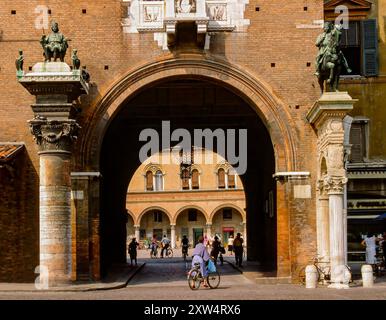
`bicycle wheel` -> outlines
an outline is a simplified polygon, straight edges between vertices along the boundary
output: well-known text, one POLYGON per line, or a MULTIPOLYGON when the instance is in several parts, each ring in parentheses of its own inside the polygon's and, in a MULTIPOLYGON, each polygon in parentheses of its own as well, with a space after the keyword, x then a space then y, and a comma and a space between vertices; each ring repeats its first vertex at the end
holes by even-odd
POLYGON ((189 271, 188 276, 188 283, 191 290, 198 290, 200 286, 201 282, 201 275, 200 271, 196 269, 193 269, 189 271))
POLYGON ((167 248, 166 255, 168 258, 172 258, 173 256, 173 251, 170 247, 168 250, 167 248))
POLYGON ((208 284, 211 289, 214 289, 218 287, 220 283, 220 273, 217 271, 208 274, 208 279, 207 277, 208 284))
POLYGON ((299 272, 299 277, 298 275, 299 281, 302 285, 305 285, 306 281, 306 276, 305 271, 306 267, 302 267, 299 272))

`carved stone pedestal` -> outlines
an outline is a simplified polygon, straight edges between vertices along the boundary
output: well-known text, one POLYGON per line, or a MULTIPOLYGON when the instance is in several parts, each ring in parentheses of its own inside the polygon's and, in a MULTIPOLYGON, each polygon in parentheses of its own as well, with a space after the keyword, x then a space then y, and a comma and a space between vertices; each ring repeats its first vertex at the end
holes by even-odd
POLYGON ((317 131, 318 139, 318 161, 319 167, 317 193, 318 191, 317 204, 317 225, 318 255, 322 257, 323 264, 326 268, 330 264, 331 274, 331 288, 348 288, 345 271, 345 238, 347 237, 345 225, 344 206, 344 185, 347 183, 346 172, 344 164, 344 131, 343 120, 347 113, 353 109, 353 106, 356 101, 349 96, 347 92, 333 92, 329 93, 324 93, 322 96, 308 113, 307 118, 317 131))
POLYGON ((74 119, 70 119, 73 112, 73 101, 83 94, 88 93, 88 86, 81 76, 79 70, 71 71, 67 64, 60 62, 48 62, 35 65, 32 72, 24 75, 18 80, 30 93, 36 96, 36 103, 31 106, 35 114, 35 118, 29 121, 30 129, 39 147, 40 165, 40 269, 48 271, 48 286, 54 286, 69 283, 71 279, 72 268, 71 207, 71 179, 70 174, 71 148, 76 139, 79 126, 74 119))

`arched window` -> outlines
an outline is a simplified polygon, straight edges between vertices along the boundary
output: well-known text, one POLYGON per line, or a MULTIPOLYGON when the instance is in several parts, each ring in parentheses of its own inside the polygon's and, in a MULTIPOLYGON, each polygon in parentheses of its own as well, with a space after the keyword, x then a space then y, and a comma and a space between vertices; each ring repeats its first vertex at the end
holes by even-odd
POLYGON ((192 189, 199 189, 199 173, 197 169, 194 169, 192 172, 192 189))
POLYGON ((235 175, 235 173, 233 169, 229 169, 228 174, 228 188, 236 188, 235 175))
POLYGON ((149 191, 153 191, 153 173, 151 171, 147 171, 146 174, 146 190, 149 191))
POLYGON ((221 168, 218 171, 218 188, 225 188, 225 170, 221 168))
POLYGON ((182 189, 184 190, 188 190, 190 189, 189 185, 189 181, 190 177, 189 178, 189 173, 188 169, 183 169, 182 172, 182 177, 181 175, 182 181, 182 189))
POLYGON ((155 191, 162 191, 163 189, 163 173, 159 170, 158 170, 155 175, 155 191))

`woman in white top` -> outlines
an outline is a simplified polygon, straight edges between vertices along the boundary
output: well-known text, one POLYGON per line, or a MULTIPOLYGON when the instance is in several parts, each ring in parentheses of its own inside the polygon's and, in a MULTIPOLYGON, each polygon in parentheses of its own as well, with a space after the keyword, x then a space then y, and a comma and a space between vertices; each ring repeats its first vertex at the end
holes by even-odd
POLYGON ((366 247, 366 263, 372 265, 376 264, 376 242, 377 238, 373 235, 369 233, 368 233, 366 238, 363 240, 361 244, 366 247))

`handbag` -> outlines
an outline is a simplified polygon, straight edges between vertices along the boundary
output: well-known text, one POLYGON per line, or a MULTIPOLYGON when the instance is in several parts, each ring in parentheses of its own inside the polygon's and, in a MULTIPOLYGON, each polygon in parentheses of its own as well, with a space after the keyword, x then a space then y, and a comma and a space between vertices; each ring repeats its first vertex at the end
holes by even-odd
POLYGON ((211 259, 209 259, 207 267, 209 273, 212 273, 216 272, 216 267, 214 263, 211 259))
POLYGON ((220 252, 223 254, 225 254, 226 253, 225 248, 221 246, 220 248, 220 252))

